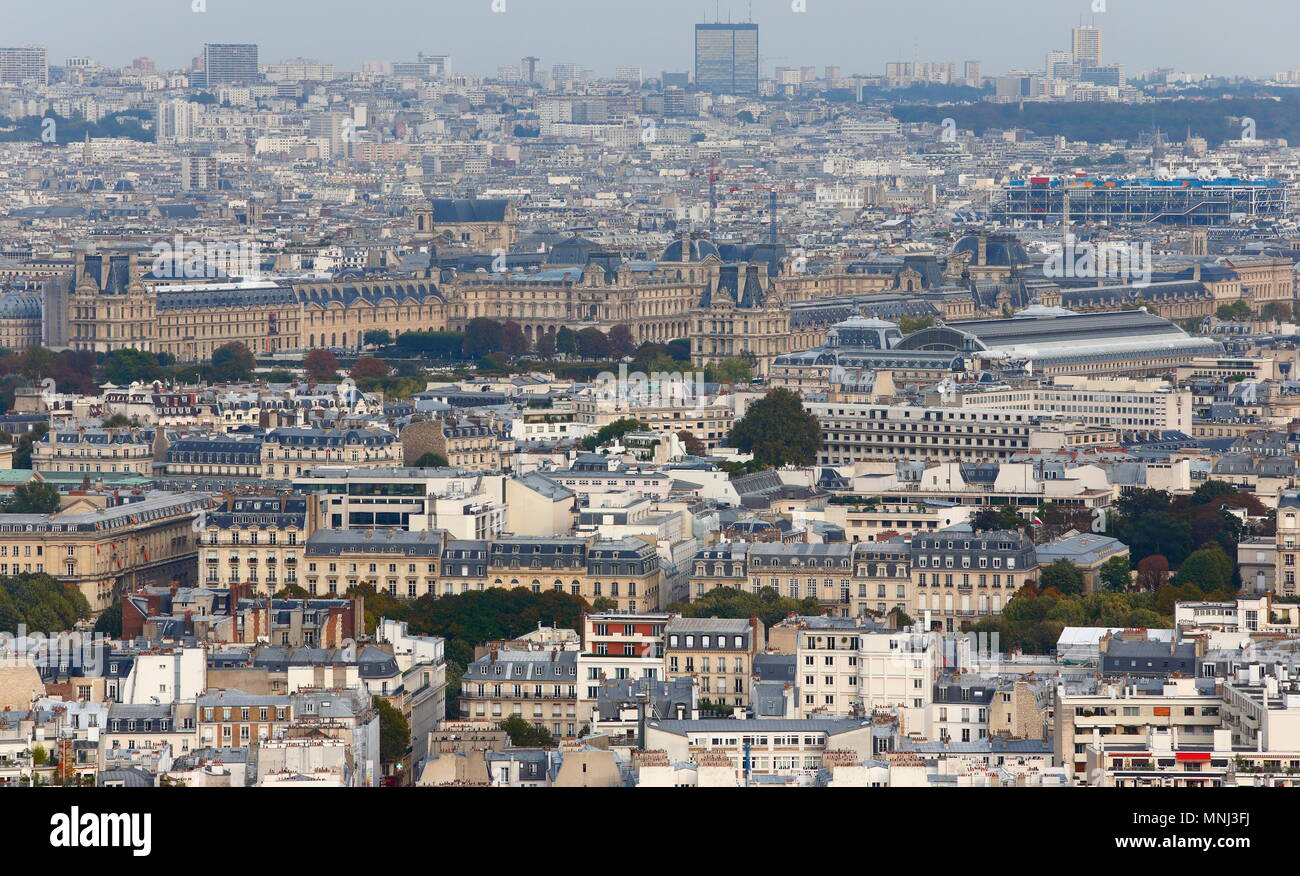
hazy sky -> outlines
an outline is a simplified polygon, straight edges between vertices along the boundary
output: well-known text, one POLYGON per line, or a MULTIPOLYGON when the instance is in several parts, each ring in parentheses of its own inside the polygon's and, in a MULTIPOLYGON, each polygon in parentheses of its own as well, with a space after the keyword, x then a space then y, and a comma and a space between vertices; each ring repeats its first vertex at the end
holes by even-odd
MULTIPOLYGON (((621 65, 641 66, 648 75, 693 67, 693 23, 714 18, 715 0, 205 0, 207 12, 192 12, 192 0, 0 0, 0 45, 45 44, 55 65, 72 55, 88 55, 115 67, 143 55, 168 68, 187 66, 205 42, 258 42, 263 63, 299 56, 332 62, 342 69, 358 69, 362 59, 413 59, 417 51, 452 55, 456 71, 486 75, 529 54, 541 57, 544 70, 558 62, 574 62, 604 74, 621 65)), ((793 13, 791 0, 716 0, 722 19, 757 21, 765 73, 777 66, 838 64, 847 73, 879 74, 890 60, 981 60, 987 75, 1015 68, 1041 69, 1045 51, 1069 48, 1069 29, 1081 21, 1103 27, 1105 62, 1126 63, 1130 74, 1165 66, 1188 72, 1259 75, 1300 67, 1300 0, 1105 0, 1106 12, 1093 14, 1094 0, 801 0, 807 11, 793 13)))

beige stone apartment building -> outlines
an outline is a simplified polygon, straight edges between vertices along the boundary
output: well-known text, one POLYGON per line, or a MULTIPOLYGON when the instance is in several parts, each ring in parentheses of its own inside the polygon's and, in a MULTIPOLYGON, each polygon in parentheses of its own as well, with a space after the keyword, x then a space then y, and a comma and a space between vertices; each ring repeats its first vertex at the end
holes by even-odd
POLYGON ((95 613, 107 609, 121 592, 149 584, 164 585, 174 581, 184 585, 195 585, 198 536, 192 526, 197 515, 211 506, 214 497, 207 493, 142 494, 133 501, 91 511, 62 512, 50 515, 0 514, 0 575, 43 572, 80 589, 95 613))
POLYGON ((743 619, 695 618, 673 617, 665 626, 664 658, 666 663, 665 679, 691 675, 699 680, 699 697, 719 706, 743 706, 748 704, 755 655, 762 652, 765 646, 765 626, 757 618, 743 619))

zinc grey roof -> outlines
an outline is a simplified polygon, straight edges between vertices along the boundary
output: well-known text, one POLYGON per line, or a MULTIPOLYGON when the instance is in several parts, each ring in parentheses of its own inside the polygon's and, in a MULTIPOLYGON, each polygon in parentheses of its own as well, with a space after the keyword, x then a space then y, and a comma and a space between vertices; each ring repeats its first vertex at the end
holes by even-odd
POLYGON ((573 498, 576 493, 537 472, 531 472, 516 478, 517 481, 540 495, 553 501, 560 501, 573 498))
POLYGON ((696 618, 676 617, 669 621, 665 628, 665 633, 703 633, 726 634, 746 634, 752 631, 748 620, 738 619, 710 618, 696 618))
POLYGON ((1045 565, 1060 559, 1066 559, 1077 565, 1086 565, 1098 562, 1123 551, 1127 547, 1116 538, 1090 533, 1075 533, 1035 547, 1035 552, 1041 565, 1045 565))
POLYGON ((753 664, 753 673, 766 682, 793 683, 796 676, 796 655, 774 654, 759 654, 754 657, 753 664))
POLYGON ((691 733, 714 732, 736 733, 821 732, 834 735, 870 728, 873 722, 847 718, 813 719, 762 719, 746 720, 724 719, 677 720, 651 722, 649 726, 676 735, 686 735, 691 733))
POLYGON ((347 553, 370 553, 384 555, 415 557, 436 557, 442 554, 441 532, 436 530, 409 531, 388 529, 380 531, 340 530, 324 530, 316 532, 307 540, 305 552, 306 556, 337 556, 347 553))

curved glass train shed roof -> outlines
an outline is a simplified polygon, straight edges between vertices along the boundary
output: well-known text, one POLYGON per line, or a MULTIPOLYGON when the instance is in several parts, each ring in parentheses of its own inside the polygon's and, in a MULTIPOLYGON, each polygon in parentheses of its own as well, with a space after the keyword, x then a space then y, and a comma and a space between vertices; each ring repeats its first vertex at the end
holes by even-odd
POLYGON ((1214 339, 1191 336, 1168 320, 1143 310, 1093 314, 1051 313, 1018 316, 1010 319, 965 321, 929 327, 904 337, 897 349, 922 350, 950 350, 968 353, 987 352, 1032 359, 1040 364, 1102 362, 1128 357, 1135 353, 1171 352, 1189 356, 1221 353, 1222 346, 1214 339))

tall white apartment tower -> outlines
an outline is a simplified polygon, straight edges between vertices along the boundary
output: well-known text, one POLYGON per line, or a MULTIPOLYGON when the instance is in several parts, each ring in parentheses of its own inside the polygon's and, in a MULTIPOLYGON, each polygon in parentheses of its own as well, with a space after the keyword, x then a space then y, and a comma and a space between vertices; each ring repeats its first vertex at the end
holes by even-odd
POLYGON ((1073 29, 1072 34, 1072 49, 1074 62, 1082 66, 1098 67, 1102 65, 1102 34, 1100 28, 1093 26, 1080 26, 1073 29))

